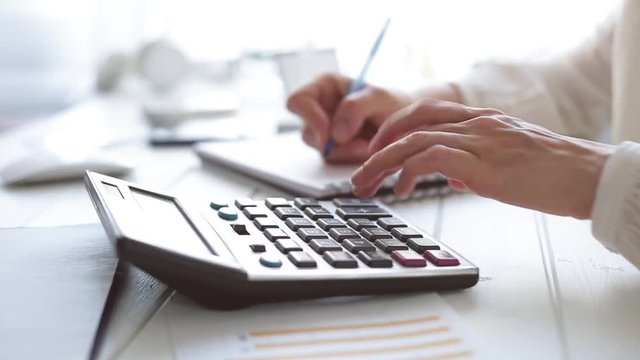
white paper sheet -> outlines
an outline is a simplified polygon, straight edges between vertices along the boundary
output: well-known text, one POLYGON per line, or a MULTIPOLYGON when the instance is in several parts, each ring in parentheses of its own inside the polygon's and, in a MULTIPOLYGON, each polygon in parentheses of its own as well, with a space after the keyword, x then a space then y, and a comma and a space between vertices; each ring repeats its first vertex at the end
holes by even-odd
POLYGON ((167 308, 177 358, 182 360, 221 359, 237 360, 308 359, 472 359, 480 357, 477 350, 464 330, 460 320, 450 307, 435 293, 387 297, 338 298, 304 302, 265 305, 237 311, 228 312, 207 310, 181 297, 176 297, 167 308))

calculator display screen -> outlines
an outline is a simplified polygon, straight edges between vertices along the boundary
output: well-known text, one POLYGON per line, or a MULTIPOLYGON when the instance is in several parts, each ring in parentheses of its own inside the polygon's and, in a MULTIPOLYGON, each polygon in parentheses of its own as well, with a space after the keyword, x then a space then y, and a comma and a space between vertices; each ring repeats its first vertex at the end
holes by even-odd
POLYGON ((130 191, 143 213, 145 217, 147 227, 153 235, 152 241, 158 245, 166 248, 173 249, 192 254, 200 254, 204 251, 211 254, 211 251, 204 245, 203 240, 178 206, 173 198, 167 197, 130 187, 130 191))

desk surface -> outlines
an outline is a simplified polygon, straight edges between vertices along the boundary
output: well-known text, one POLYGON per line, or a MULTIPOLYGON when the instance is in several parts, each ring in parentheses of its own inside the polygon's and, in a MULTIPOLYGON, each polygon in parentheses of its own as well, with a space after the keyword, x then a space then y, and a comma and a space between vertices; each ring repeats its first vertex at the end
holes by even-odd
MULTIPOLYGON (((412 222, 433 233, 478 265, 482 271, 479 285, 465 291, 442 293, 443 298, 460 314, 475 338, 493 358, 533 358, 558 359, 637 358, 640 351, 640 312, 636 311, 640 300, 640 272, 619 256, 609 252, 590 236, 590 222, 546 215, 502 204, 470 194, 465 194, 392 205, 394 210, 412 222)), ((201 201, 220 193, 230 196, 250 196, 285 195, 280 191, 215 166, 203 166, 188 149, 151 149, 140 140, 127 142, 117 147, 140 164, 127 179, 161 189, 166 189, 177 195, 201 201)), ((80 180, 50 185, 0 188, 0 227, 41 226, 99 222, 80 180)), ((143 135, 147 128, 138 117, 135 103, 115 97, 90 102, 87 109, 103 115, 80 120, 86 125, 103 128, 113 133, 143 135)), ((122 356, 127 359, 173 359, 174 354, 164 315, 161 311, 154 317, 125 350, 122 356)), ((41 123, 0 134, 0 166, 14 155, 18 149, 27 147, 40 135, 56 130, 67 120, 41 123)))

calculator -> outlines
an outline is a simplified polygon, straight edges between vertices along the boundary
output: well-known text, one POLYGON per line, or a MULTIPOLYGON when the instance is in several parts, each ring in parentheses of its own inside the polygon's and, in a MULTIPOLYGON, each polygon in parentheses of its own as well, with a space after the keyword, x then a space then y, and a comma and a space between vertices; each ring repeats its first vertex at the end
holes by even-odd
POLYGON ((208 307, 218 309, 236 309, 260 303, 297 300, 333 296, 385 294, 468 288, 478 283, 479 269, 459 254, 424 231, 404 220, 382 204, 370 199, 342 198, 321 201, 309 198, 290 199, 275 197, 258 200, 243 198, 230 200, 204 199, 199 203, 189 203, 176 197, 115 178, 88 171, 84 179, 89 195, 110 240, 114 245, 120 259, 130 262, 183 294, 208 307))

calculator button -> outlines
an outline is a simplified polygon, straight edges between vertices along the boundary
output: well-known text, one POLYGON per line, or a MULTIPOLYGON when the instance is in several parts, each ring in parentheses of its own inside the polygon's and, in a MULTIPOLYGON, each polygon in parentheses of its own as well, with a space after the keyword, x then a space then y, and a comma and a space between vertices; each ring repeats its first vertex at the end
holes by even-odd
POLYGON ((407 227, 407 224, 402 221, 403 220, 393 217, 388 217, 386 218, 382 218, 377 221, 378 225, 384 229, 389 231, 393 228, 400 227, 407 227))
POLYGON ((343 240, 351 238, 352 239, 357 239, 361 238, 359 234, 355 231, 353 229, 345 228, 334 228, 329 231, 329 235, 334 239, 340 242, 344 241, 343 240))
POLYGON ((289 260, 298 268, 313 268, 317 267, 316 261, 307 253, 300 251, 289 252, 288 256, 289 260))
POLYGON ((342 207, 338 208, 336 212, 341 218, 346 220, 354 218, 364 218, 368 219, 373 220, 384 217, 391 217, 391 215, 385 210, 379 207, 342 207))
POLYGON ((316 206, 320 206, 319 202, 317 200, 309 198, 296 198, 294 201, 294 205, 298 208, 302 210, 306 209, 308 207, 316 206))
POLYGON ((336 207, 354 206, 365 207, 377 207, 378 205, 374 200, 370 199, 347 198, 337 198, 332 201, 336 207))
POLYGON ((413 239, 409 239, 406 243, 410 248, 417 252, 422 254, 425 250, 439 250, 440 246, 433 241, 429 239, 425 238, 417 238, 413 239))
POLYGON ((393 238, 389 232, 383 229, 379 228, 364 228, 360 233, 368 240, 373 242, 374 241, 380 239, 391 239, 393 238))
POLYGON ((361 251, 374 251, 376 250, 374 246, 370 243, 367 241, 363 239, 346 239, 342 244, 347 250, 355 254, 361 251))
POLYGON ((327 251, 341 251, 342 249, 338 243, 331 239, 313 239, 309 244, 312 249, 318 253, 321 254, 327 251))
POLYGON ((362 251, 357 254, 357 257, 361 260, 368 266, 374 268, 387 268, 392 267, 393 263, 387 256, 379 253, 375 251, 362 251))
POLYGON ((423 238, 423 235, 414 229, 406 227, 407 228, 396 228, 392 229, 391 234, 398 239, 404 241, 406 241, 411 238, 423 238))
POLYGON ((289 237, 284 231, 278 228, 269 228, 264 231, 265 236, 271 241, 275 241, 279 239, 288 239, 289 237))
POLYGON ((267 198, 265 201, 266 206, 270 209, 273 210, 278 207, 289 207, 291 206, 288 201, 287 199, 279 197, 270 197, 272 198, 267 198))
POLYGON ((235 200, 235 204, 238 208, 242 210, 246 208, 247 207, 255 207, 258 205, 257 204, 253 199, 244 197, 245 198, 239 198, 235 200))
POLYGON ((347 224, 354 229, 359 231, 364 228, 373 228, 377 227, 376 223, 374 221, 367 219, 359 219, 355 218, 357 219, 352 219, 348 220, 347 224))
POLYGON ((235 233, 242 236, 250 235, 248 231, 247 230, 246 225, 242 224, 232 224, 231 226, 235 233))
POLYGON ((226 220, 233 221, 238 219, 238 213, 233 209, 226 207, 222 208, 218 211, 218 216, 223 219, 226 220))
POLYGON ((304 241, 308 243, 310 241, 316 239, 328 239, 328 237, 325 232, 317 228, 302 228, 297 231, 297 235, 304 241))
POLYGON ((277 268, 282 266, 282 262, 279 256, 275 254, 271 253, 266 253, 262 255, 261 255, 259 260, 262 265, 266 267, 277 268))
POLYGON ((405 244, 400 241, 396 239, 380 239, 375 242, 376 246, 385 252, 390 253, 393 251, 400 250, 408 250, 408 248, 405 244))
POLYGON ((346 228, 346 224, 345 224, 339 220, 331 218, 327 219, 321 219, 317 221, 317 225, 322 229, 326 231, 329 231, 330 229, 337 228, 346 228))
POLYGON ((313 223, 310 220, 302 218, 288 218, 285 223, 291 230, 296 231, 301 228, 311 228, 315 227, 313 223))
POLYGON ((282 220, 284 220, 288 218, 297 217, 302 217, 302 215, 297 209, 289 207, 280 207, 282 208, 278 208, 273 212, 282 220))
POLYGON ((253 220, 260 217, 267 217, 267 214, 261 209, 254 207, 245 207, 243 211, 244 215, 251 220, 253 220))
POLYGON ((343 251, 328 251, 324 253, 323 258, 331 265, 336 268, 354 268, 358 267, 357 261, 349 254, 343 251))
POLYGON ((210 203, 210 207, 215 210, 218 210, 224 207, 226 207, 228 206, 228 202, 220 200, 212 200, 210 203))
POLYGON ((276 240, 275 245, 277 249, 286 254, 293 251, 302 251, 302 248, 292 239, 288 238, 286 239, 282 239, 276 240))
POLYGON ((309 207, 304 210, 305 214, 311 218, 311 219, 315 220, 323 218, 333 218, 333 214, 326 209, 322 207, 309 207))
POLYGON ((427 259, 434 264, 438 266, 456 266, 460 264, 459 260, 452 255, 448 252, 443 250, 428 250, 424 252, 423 256, 427 259))
POLYGON ((254 243, 249 245, 250 248, 253 252, 258 253, 265 252, 266 250, 266 248, 264 244, 258 243, 254 243))
POLYGON ((255 226, 260 230, 263 231, 268 228, 277 228, 278 226, 273 220, 266 218, 256 218, 254 221, 255 226))
POLYGON ((402 265, 408 267, 423 267, 427 265, 425 258, 421 256, 413 251, 409 250, 399 250, 391 252, 391 256, 402 265))

